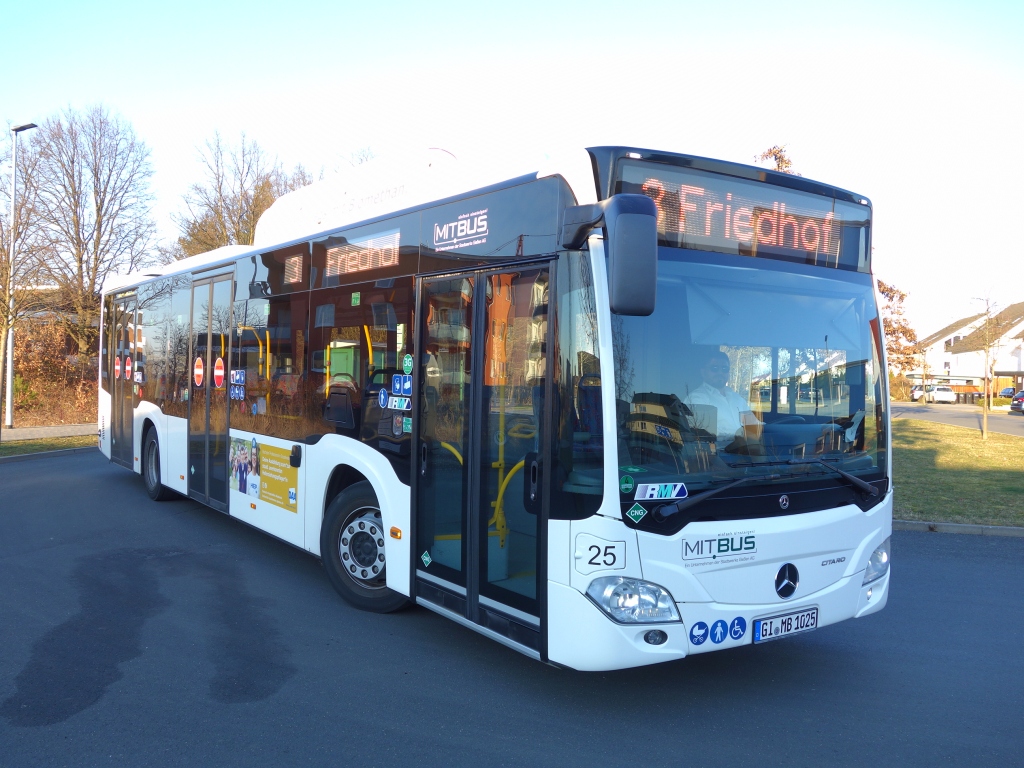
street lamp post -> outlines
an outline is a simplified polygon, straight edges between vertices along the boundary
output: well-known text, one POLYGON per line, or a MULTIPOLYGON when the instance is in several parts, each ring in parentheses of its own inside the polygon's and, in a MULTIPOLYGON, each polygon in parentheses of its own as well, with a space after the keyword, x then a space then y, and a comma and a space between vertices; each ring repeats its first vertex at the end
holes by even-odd
POLYGON ((17 226, 16 190, 17 186, 17 156, 18 134, 23 131, 34 129, 38 126, 34 122, 11 127, 13 137, 12 167, 10 235, 9 276, 9 288, 10 292, 8 312, 8 334, 6 354, 6 371, 5 426, 9 428, 13 427, 13 386, 14 382, 13 361, 14 332, 13 328, 14 310, 14 274, 16 246, 17 226))

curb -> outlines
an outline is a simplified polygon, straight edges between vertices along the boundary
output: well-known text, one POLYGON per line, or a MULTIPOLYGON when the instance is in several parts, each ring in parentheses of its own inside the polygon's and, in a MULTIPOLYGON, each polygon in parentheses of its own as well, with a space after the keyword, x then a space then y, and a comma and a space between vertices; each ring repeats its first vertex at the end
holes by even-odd
POLYGON ((10 463, 47 458, 54 458, 88 452, 98 451, 98 447, 84 447, 80 448, 65 449, 50 451, 46 451, 0 457, 0 464, 10 463))
POLYGON ((1024 527, 944 523, 917 521, 893 520, 892 526, 893 530, 898 530, 960 534, 967 534, 991 536, 1016 537, 1024 537, 1024 527))

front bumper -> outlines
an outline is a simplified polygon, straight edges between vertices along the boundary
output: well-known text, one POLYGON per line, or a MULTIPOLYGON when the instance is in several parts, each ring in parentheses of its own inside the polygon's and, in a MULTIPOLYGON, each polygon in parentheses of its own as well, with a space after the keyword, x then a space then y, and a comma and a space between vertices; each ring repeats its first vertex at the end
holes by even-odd
POLYGON ((846 577, 819 591, 790 602, 759 605, 731 605, 719 603, 699 604, 677 604, 685 625, 690 628, 700 621, 710 628, 722 620, 727 627, 732 627, 736 618, 742 619, 743 633, 737 639, 727 632, 721 641, 716 642, 713 635, 699 644, 693 644, 687 631, 688 653, 695 654, 752 644, 754 620, 793 612, 812 607, 818 607, 818 628, 853 618, 859 618, 881 610, 885 606, 888 596, 889 570, 885 575, 868 585, 862 585, 863 571, 846 577))
POLYGON ((853 506, 798 515, 723 523, 695 522, 674 536, 664 537, 629 530, 619 521, 597 517, 572 523, 572 536, 609 542, 625 538, 625 568, 617 571, 581 571, 581 552, 577 551, 569 584, 548 581, 548 657, 551 662, 579 670, 600 671, 635 667, 753 643, 754 621, 817 607, 817 628, 876 612, 886 606, 890 572, 868 585, 863 585, 864 569, 873 550, 891 534, 891 490, 884 501, 866 513, 853 506), (671 623, 635 625, 617 624, 584 594, 591 580, 606 575, 624 575, 658 584, 668 590, 675 600, 682 621, 671 623), (713 535, 724 536, 737 547, 757 547, 712 561, 695 559, 695 543, 713 535), (787 562, 799 569, 799 585, 792 599, 782 599, 775 591, 776 574, 787 562), (651 645, 643 637, 654 628, 668 635, 664 644, 651 645), (703 642, 693 643, 689 632, 701 622, 707 627, 703 642), (733 631, 726 635, 713 629, 719 621, 733 631))

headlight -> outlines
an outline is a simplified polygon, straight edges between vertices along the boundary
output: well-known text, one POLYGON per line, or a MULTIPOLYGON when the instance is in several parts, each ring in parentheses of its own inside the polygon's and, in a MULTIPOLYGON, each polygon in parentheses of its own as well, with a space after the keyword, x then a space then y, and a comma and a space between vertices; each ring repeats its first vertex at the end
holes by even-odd
POLYGON ((890 538, 886 538, 873 552, 868 562, 865 572, 862 586, 874 581, 880 578, 886 574, 889 568, 890 556, 890 538))
POLYGON ((587 595, 616 622, 626 624, 633 624, 675 622, 680 620, 675 604, 670 594, 660 586, 646 581, 618 576, 597 578, 587 588, 587 595))

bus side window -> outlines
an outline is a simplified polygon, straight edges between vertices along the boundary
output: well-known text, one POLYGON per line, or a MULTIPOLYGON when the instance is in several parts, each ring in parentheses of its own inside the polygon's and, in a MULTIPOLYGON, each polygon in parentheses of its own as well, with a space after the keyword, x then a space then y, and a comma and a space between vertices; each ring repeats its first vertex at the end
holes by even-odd
POLYGON ((170 293, 170 303, 162 336, 162 345, 165 350, 166 394, 162 407, 165 414, 181 418, 188 418, 188 401, 194 361, 190 357, 191 279, 188 275, 172 277, 168 289, 170 293))
MULTIPOLYGON (((381 386, 393 387, 393 375, 400 375, 403 356, 412 353, 411 318, 413 307, 413 278, 387 279, 314 290, 310 292, 309 375, 312 403, 310 412, 318 417, 318 422, 313 428, 317 434, 336 433, 359 438, 377 447, 383 415, 377 404, 377 392, 381 386)), ((404 433, 395 434, 390 420, 385 440, 402 442, 404 433)))

